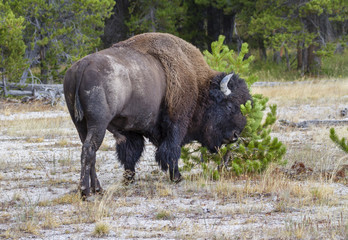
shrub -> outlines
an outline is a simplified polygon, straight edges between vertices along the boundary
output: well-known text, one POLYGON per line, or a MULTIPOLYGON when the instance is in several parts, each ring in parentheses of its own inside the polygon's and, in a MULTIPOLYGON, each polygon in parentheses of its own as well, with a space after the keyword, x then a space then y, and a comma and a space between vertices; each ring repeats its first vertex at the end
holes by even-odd
MULTIPOLYGON (((221 177, 221 172, 229 172, 238 175, 248 173, 260 172, 266 169, 270 162, 283 163, 282 158, 286 151, 285 145, 276 138, 270 136, 272 126, 276 120, 276 113, 277 105, 270 106, 270 110, 263 121, 263 117, 268 99, 259 94, 253 96, 253 102, 249 101, 244 105, 241 105, 241 111, 247 119, 247 123, 238 141, 235 143, 224 145, 220 148, 217 154, 212 154, 204 147, 183 147, 181 157, 184 163, 183 170, 189 171, 197 165, 201 167, 204 176, 216 180, 221 177)), ((212 53, 204 51, 205 58, 209 65, 215 70, 229 72, 233 70, 245 79, 249 87, 258 79, 254 76, 249 74, 249 65, 253 58, 251 57, 245 60, 245 56, 248 51, 247 43, 243 44, 241 52, 238 56, 223 43, 224 37, 220 36, 218 41, 212 43, 212 53)))
POLYGON ((344 151, 347 153, 348 153, 348 143, 347 139, 344 138, 344 137, 341 139, 339 139, 338 134, 337 136, 336 132, 334 128, 331 128, 330 131, 330 137, 332 141, 344 151))

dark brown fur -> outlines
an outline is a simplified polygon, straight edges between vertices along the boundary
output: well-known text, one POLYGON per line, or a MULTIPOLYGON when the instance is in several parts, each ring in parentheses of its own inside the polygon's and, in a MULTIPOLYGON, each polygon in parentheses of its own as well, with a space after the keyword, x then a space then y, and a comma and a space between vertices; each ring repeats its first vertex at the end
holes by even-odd
POLYGON ((64 92, 68 109, 79 134, 82 143, 80 184, 82 196, 86 196, 93 192, 102 191, 95 170, 96 154, 104 138, 106 130, 110 131, 114 136, 117 142, 116 148, 118 159, 124 167, 128 181, 133 179, 136 165, 144 149, 144 137, 148 138, 157 148, 155 158, 157 162, 164 171, 169 170, 171 180, 177 182, 181 180, 178 164, 181 152, 181 145, 196 140, 213 152, 223 144, 233 142, 243 129, 246 122, 245 118, 240 111, 240 104, 244 104, 250 97, 248 89, 244 81, 236 75, 225 78, 226 74, 215 71, 209 68, 199 50, 195 47, 181 39, 170 34, 158 33, 148 33, 135 36, 125 41, 116 44, 112 47, 87 56, 77 62, 67 71, 64 82, 64 92), (223 78, 229 79, 228 87, 232 93, 226 95, 220 88, 220 84, 223 78))
POLYGON ((174 121, 186 115, 194 108, 201 89, 207 89, 213 76, 217 75, 217 72, 211 69, 205 61, 203 56, 197 47, 173 35, 165 33, 145 33, 143 34, 137 35, 127 40, 113 45, 113 47, 122 48, 131 48, 142 53, 152 55, 160 61, 166 74, 166 95, 165 97, 170 116, 174 121))

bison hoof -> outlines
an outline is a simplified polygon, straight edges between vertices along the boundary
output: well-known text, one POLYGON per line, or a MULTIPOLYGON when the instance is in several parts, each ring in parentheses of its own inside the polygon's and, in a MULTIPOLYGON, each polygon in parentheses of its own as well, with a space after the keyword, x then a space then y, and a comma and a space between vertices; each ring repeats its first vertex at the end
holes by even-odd
POLYGON ((171 175, 171 181, 175 183, 178 183, 182 181, 183 179, 180 173, 179 176, 172 177, 171 175))
POLYGON ((83 201, 87 200, 87 199, 91 194, 90 193, 85 191, 81 191, 81 198, 83 201))
POLYGON ((134 171, 129 170, 125 170, 125 172, 123 174, 123 179, 124 177, 123 182, 126 186, 127 185, 134 183, 135 173, 134 171))
POLYGON ((92 193, 99 195, 103 195, 104 192, 102 188, 98 188, 96 189, 92 189, 92 193))

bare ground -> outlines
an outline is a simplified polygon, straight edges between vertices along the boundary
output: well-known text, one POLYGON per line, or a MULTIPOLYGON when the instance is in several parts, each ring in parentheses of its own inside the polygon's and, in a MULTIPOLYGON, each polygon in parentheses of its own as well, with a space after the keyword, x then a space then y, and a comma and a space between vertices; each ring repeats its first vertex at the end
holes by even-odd
MULTIPOLYGON (((171 183, 167 175, 161 172, 153 159, 154 147, 148 144, 137 169, 136 183, 127 187, 122 184, 122 169, 116 159, 113 138, 109 133, 97 155, 97 170, 106 194, 90 198, 88 201, 81 201, 76 191, 79 178, 81 145, 76 132, 65 108, 44 106, 39 103, 31 104, 8 103, 3 101, 0 106, 0 238, 27 239, 90 239, 99 237, 103 239, 316 239, 348 239, 348 197, 347 170, 343 169, 348 163, 348 157, 329 140, 329 125, 310 126, 301 128, 275 123, 273 134, 286 144, 288 165, 280 167, 273 167, 259 176, 245 176, 214 181, 207 180, 192 173, 184 173, 185 180, 179 184, 171 183)), ((346 119, 339 111, 347 107, 347 96, 334 90, 324 97, 315 95, 310 92, 302 92, 305 87, 301 85, 300 90, 295 88, 286 89, 288 93, 300 92, 296 95, 277 93, 276 89, 281 87, 268 87, 256 88, 253 92, 260 92, 272 98, 270 103, 278 103, 278 118, 294 122, 318 119, 346 119)), ((347 126, 335 126, 341 137, 347 136, 347 126)), ((311 86, 307 89, 317 88, 327 92, 327 85, 311 86)), ((347 81, 344 81, 339 86, 347 87, 347 81)))

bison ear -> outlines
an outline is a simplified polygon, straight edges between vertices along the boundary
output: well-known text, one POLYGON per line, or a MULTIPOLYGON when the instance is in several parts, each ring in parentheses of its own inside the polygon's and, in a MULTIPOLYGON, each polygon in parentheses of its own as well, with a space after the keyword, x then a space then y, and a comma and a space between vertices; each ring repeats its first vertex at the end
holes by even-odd
POLYGON ((217 89, 214 89, 210 90, 210 98, 214 100, 215 102, 219 103, 223 102, 221 101, 225 98, 224 94, 219 90, 217 89))

